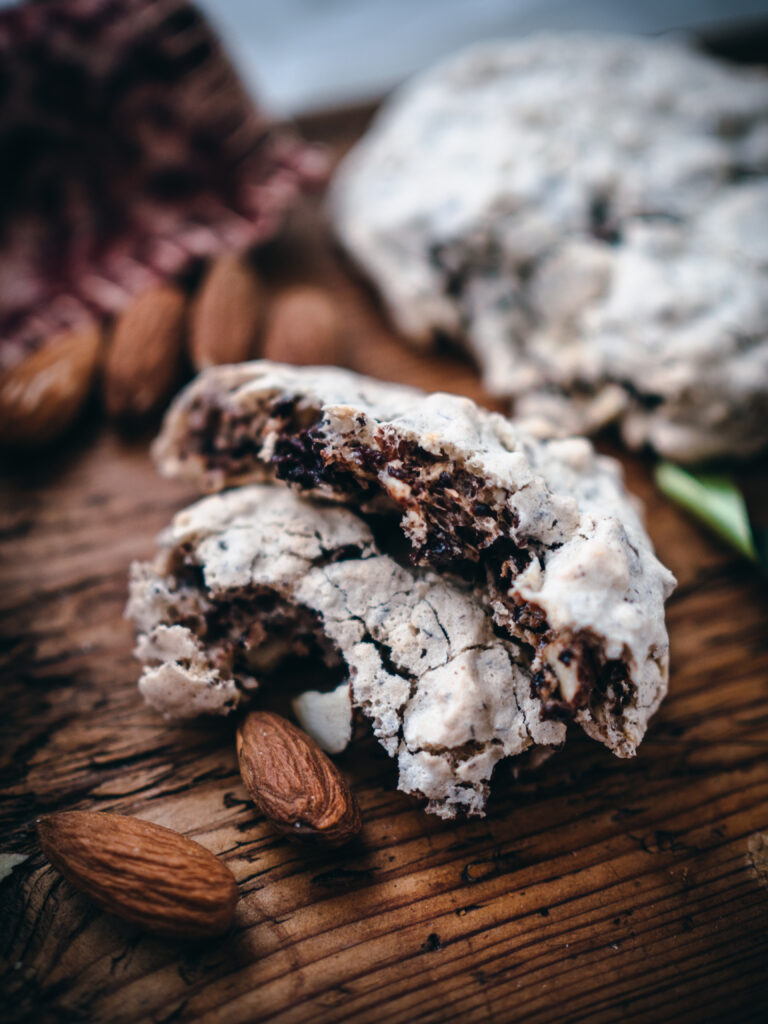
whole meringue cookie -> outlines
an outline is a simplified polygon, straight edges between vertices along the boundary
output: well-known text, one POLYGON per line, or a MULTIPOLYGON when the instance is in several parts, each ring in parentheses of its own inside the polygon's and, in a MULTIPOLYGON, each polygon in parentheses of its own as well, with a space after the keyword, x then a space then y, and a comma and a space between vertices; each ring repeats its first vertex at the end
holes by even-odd
POLYGON ((460 339, 481 366, 487 388, 514 401, 517 415, 545 415, 566 433, 591 431, 615 420, 628 446, 651 446, 668 457, 688 462, 725 454, 750 455, 768 445, 768 176, 768 78, 761 73, 732 68, 667 41, 567 33, 476 46, 438 65, 396 92, 340 167, 330 198, 337 230, 345 246, 376 283, 398 328, 420 345, 441 333, 460 339))

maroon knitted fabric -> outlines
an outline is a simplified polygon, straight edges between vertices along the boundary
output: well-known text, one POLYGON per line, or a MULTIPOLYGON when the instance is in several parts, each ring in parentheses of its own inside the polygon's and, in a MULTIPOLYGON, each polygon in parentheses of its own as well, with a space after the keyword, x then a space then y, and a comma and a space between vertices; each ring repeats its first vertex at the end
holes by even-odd
POLYGON ((191 261, 227 248, 258 244, 273 235, 298 191, 323 179, 324 159, 287 131, 276 129, 253 107, 212 32, 194 7, 182 0, 49 0, 17 6, 0 14, 0 367, 9 366, 43 337, 85 318, 118 310, 133 295, 161 277, 181 272, 191 261))

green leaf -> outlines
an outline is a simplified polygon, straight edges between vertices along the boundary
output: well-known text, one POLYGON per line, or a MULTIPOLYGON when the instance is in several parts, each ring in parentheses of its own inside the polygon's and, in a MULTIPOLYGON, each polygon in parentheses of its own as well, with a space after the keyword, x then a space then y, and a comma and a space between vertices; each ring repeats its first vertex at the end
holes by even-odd
POLYGON ((738 551, 752 561, 760 563, 743 495, 729 476, 717 474, 696 474, 668 462, 660 462, 655 469, 655 480, 662 493, 694 515, 738 551))

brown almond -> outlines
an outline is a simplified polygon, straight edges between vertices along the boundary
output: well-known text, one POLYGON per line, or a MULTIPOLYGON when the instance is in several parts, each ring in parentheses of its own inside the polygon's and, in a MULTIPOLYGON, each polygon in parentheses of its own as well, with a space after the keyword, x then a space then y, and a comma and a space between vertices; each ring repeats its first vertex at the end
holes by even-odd
POLYGON ((325 289, 307 285, 290 288, 277 295, 271 305, 269 311, 262 354, 267 359, 297 365, 335 365, 341 362, 344 356, 344 338, 340 313, 337 305, 325 289))
POLYGON ((130 817, 102 812, 71 811, 48 815, 36 820, 38 836, 44 854, 62 875, 103 909, 156 934, 178 939, 198 939, 220 935, 231 927, 238 895, 236 882, 230 870, 209 851, 197 843, 165 827, 130 817))
POLYGON ((243 257, 233 254, 225 254, 211 264, 196 296, 191 310, 188 340, 189 355, 195 369, 199 371, 213 365, 242 362, 251 356, 263 319, 266 302, 264 289, 256 272, 243 257))
POLYGON ((165 283, 149 289, 135 299, 118 318, 107 353, 104 369, 104 399, 108 413, 116 418, 141 419, 160 409, 169 398, 178 382, 182 358, 186 297, 180 289, 165 283))
POLYGON ((55 335, 45 341, 42 347, 31 353, 20 363, 0 375, 0 441, 6 445, 34 446, 53 440, 73 422, 90 393, 98 361, 100 334, 97 324, 89 324, 83 327, 55 335))
POLYGON ((241 775, 251 797, 276 830, 293 838, 308 839, 335 846, 351 840, 361 830, 361 819, 358 804, 346 781, 333 763, 310 737, 287 720, 274 713, 258 711, 247 715, 237 731, 237 749, 241 775))

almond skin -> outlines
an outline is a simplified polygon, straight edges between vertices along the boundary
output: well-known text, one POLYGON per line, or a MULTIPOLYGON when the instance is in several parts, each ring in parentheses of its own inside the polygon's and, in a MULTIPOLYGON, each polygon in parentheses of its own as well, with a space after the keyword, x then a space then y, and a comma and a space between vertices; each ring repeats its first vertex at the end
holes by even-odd
POLYGON ((108 350, 104 368, 104 398, 106 409, 111 416, 122 419, 142 419, 163 407, 178 382, 183 351, 186 298, 183 292, 175 286, 165 284, 151 288, 136 298, 118 318, 108 350))
POLYGON ((312 840, 325 845, 336 846, 350 841, 361 830, 361 818, 357 801, 337 768, 309 736, 281 716, 268 712, 255 711, 247 715, 237 731, 237 752, 243 781, 252 799, 276 830, 292 838, 312 840))
POLYGON ((226 253, 211 264, 194 301, 190 316, 190 329, 188 337, 189 354, 194 367, 199 371, 213 365, 242 362, 250 357, 263 321, 266 302, 264 289, 256 272, 243 257, 226 253))
POLYGON ((307 285, 293 287, 277 294, 270 307, 262 353, 265 359, 297 365, 336 365, 342 361, 345 347, 341 318, 337 305, 326 290, 315 286, 307 285))
POLYGON ((28 355, 23 361, 0 375, 0 438, 4 444, 20 446, 40 445, 55 439, 73 422, 90 393, 98 363, 100 332, 94 323, 84 327, 55 335, 45 341, 42 347, 28 355))
POLYGON ((103 909, 156 934, 171 938, 194 940, 220 935, 231 927, 238 894, 236 882, 230 870, 209 851, 195 842, 163 826, 121 815, 87 811, 72 811, 52 814, 38 819, 36 823, 40 845, 46 857, 70 882, 103 909))

